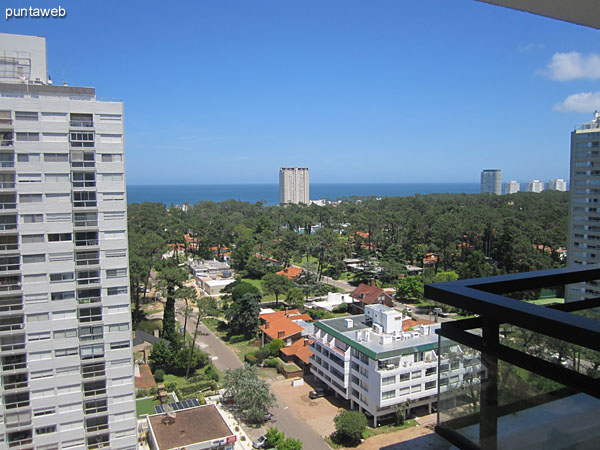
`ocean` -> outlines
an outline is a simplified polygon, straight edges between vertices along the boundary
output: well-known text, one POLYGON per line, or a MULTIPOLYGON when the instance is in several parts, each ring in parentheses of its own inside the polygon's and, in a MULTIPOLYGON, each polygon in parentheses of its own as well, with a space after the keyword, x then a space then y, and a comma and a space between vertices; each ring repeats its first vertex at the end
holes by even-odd
MULTIPOLYGON (((210 201, 219 202, 231 199, 255 203, 262 200, 266 205, 277 205, 279 201, 279 189, 278 184, 208 184, 204 185, 127 185, 127 203, 160 202, 167 205, 188 203, 192 204, 202 201, 210 201)), ((310 196, 311 200, 327 199, 331 201, 352 196, 374 196, 378 197, 409 196, 417 194, 446 193, 480 193, 480 183, 336 183, 310 183, 310 196)))

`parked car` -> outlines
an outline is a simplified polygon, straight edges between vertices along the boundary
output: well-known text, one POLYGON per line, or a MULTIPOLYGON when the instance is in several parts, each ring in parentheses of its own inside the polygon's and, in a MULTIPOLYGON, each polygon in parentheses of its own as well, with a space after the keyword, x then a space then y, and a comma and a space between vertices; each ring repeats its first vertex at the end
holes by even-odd
POLYGON ((254 449, 263 449, 267 441, 267 439, 266 435, 262 435, 254 441, 253 441, 252 445, 254 449))
POLYGON ((327 394, 326 390, 323 388, 319 387, 309 393, 309 397, 310 399, 314 399, 322 397, 325 397, 327 394))

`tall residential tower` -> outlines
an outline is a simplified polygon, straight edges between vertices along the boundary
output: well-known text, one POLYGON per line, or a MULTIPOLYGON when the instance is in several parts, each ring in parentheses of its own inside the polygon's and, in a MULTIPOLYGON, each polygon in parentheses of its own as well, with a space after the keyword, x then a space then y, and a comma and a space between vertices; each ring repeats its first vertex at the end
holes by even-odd
POLYGON ((481 174, 481 193, 492 193, 498 195, 502 195, 502 175, 501 170, 497 169, 484 169, 481 174))
POLYGON ((303 203, 308 205, 310 201, 309 192, 309 172, 308 168, 292 167, 280 167, 279 180, 280 204, 292 203, 296 204, 303 203))
POLYGON ((0 34, 0 373, 2 385, 0 412, 0 449, 103 449, 134 450, 137 446, 131 331, 123 142, 123 104, 119 101, 98 101, 91 87, 52 86, 46 74, 46 38, 0 34))
MULTIPOLYGON (((578 264, 583 265, 600 263, 600 210, 598 206, 600 199, 600 185, 598 181, 600 173, 600 114, 595 111, 593 120, 578 126, 571 134, 570 187, 569 200, 568 256, 568 265, 578 264)), ((566 286, 567 301, 575 301, 600 296, 600 283, 596 281, 566 286)))

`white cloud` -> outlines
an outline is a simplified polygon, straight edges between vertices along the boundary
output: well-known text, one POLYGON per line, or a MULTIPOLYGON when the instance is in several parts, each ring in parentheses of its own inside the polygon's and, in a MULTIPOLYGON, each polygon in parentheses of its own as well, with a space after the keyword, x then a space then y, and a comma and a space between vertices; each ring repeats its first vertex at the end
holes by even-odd
POLYGON ((537 44, 532 42, 528 43, 529 44, 519 46, 518 48, 519 52, 524 53, 528 53, 534 51, 539 50, 544 48, 543 44, 537 44))
POLYGON ((591 53, 587 55, 583 55, 578 52, 574 51, 567 53, 555 53, 552 58, 552 61, 543 69, 537 72, 555 81, 565 81, 584 78, 591 79, 600 79, 600 54, 595 53, 591 53))
POLYGON ((562 103, 555 105, 553 109, 557 111, 568 112, 593 112, 600 109, 600 91, 598 92, 582 92, 568 96, 562 103))

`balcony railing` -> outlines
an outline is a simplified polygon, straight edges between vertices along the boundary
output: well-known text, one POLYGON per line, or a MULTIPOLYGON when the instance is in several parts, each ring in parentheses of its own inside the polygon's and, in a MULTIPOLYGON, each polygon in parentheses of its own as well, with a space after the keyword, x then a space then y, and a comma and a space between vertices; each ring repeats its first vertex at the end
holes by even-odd
POLYGON ((73 127, 92 127, 95 125, 94 124, 93 120, 71 120, 70 122, 70 126, 73 127))
POLYGON ((16 209, 16 203, 14 202, 10 202, 6 203, 0 203, 0 209, 6 210, 7 209, 16 209))
POLYGON ((98 225, 98 221, 96 220, 75 220, 73 223, 74 227, 78 228, 91 227, 97 227, 98 225))
POLYGON ((0 141, 0 147, 5 147, 12 146, 14 145, 14 141, 11 139, 4 139, 0 141))
POLYGON ((443 392, 438 392, 438 422, 436 432, 458 447, 465 449, 491 449, 563 448, 566 441, 570 448, 592 448, 597 445, 589 440, 596 435, 598 421, 595 413, 600 407, 600 315, 593 309, 600 306, 600 298, 595 298, 543 306, 501 295, 509 293, 552 287, 600 279, 600 265, 589 265, 567 268, 427 285, 424 297, 467 311, 477 317, 444 323, 436 332, 439 336, 438 359, 451 367, 459 367, 443 392), (469 361, 468 368, 464 369, 465 358, 469 361))
POLYGON ((89 297, 85 298, 80 298, 77 300, 78 304, 83 305, 85 305, 93 303, 100 303, 101 301, 101 297, 89 297))
POLYGON ((10 190, 15 189, 16 185, 16 183, 14 182, 0 182, 0 189, 5 190, 10 190))
POLYGON ((5 231, 16 230, 17 228, 17 224, 15 223, 0 223, 0 231, 5 231))

